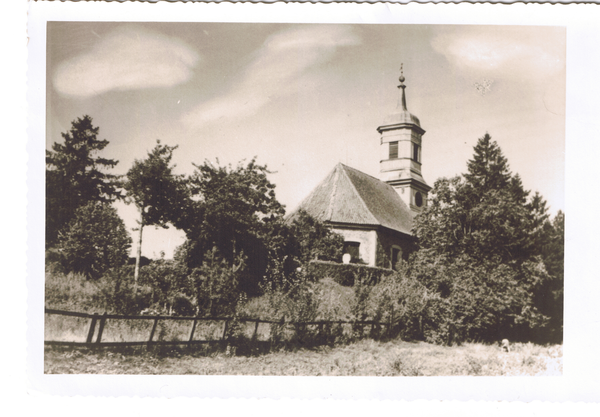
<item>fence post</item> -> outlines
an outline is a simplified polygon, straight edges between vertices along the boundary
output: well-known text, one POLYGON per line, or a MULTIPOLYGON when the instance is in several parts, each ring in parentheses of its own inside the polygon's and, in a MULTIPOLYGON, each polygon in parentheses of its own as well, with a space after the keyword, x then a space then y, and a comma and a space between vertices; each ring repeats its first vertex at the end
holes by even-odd
POLYGON ((388 326, 388 337, 391 338, 392 336, 392 328, 394 320, 394 309, 393 304, 391 308, 390 320, 388 326))
POLYGON ((101 340, 104 328, 106 321, 106 317, 107 313, 105 311, 104 313, 100 319, 100 321, 96 343, 97 344, 101 343, 101 340))
POLYGON ((94 333, 96 325, 96 323, 98 315, 97 313, 94 313, 92 318, 91 321, 90 326, 87 337, 86 342, 87 343, 92 343, 94 333))
POLYGON ((153 327, 152 327, 148 343, 149 345, 152 343, 153 339, 156 329, 158 321, 159 320, 157 316, 154 320, 153 327))
POLYGON ((257 318, 256 322, 253 335, 252 338, 252 340, 256 340, 257 336, 257 332, 259 324, 259 320, 257 318))
POLYGON ((223 333, 222 340, 224 341, 226 338, 228 328, 229 320, 228 318, 225 322, 223 333))
POLYGON ((192 342, 197 322, 197 321, 198 320, 194 319, 191 331, 190 333, 189 342, 192 342))

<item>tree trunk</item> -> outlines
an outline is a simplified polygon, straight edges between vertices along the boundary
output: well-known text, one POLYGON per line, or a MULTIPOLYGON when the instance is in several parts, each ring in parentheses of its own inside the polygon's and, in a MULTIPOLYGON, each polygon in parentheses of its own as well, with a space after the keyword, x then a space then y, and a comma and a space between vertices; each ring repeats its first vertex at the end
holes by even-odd
POLYGON ((134 294, 137 294, 137 290, 139 273, 141 256, 142 240, 142 235, 144 224, 143 212, 140 211, 139 234, 135 268, 134 273, 134 294))

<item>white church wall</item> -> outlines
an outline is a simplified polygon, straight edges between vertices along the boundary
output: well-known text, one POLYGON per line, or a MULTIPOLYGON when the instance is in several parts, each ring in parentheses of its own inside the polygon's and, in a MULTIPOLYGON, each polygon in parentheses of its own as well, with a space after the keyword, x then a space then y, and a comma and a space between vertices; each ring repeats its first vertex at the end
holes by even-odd
POLYGON ((357 242, 360 244, 359 249, 359 257, 370 266, 375 266, 377 242, 377 233, 373 230, 362 230, 350 229, 334 228, 334 232, 341 234, 346 242, 357 242))

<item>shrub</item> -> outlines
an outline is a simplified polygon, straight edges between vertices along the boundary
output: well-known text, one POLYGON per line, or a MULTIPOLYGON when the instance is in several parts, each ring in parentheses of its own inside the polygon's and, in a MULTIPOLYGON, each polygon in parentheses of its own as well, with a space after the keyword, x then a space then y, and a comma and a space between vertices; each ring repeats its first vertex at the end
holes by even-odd
POLYGON ((148 307, 151 289, 147 286, 138 287, 138 297, 133 296, 133 267, 124 267, 110 269, 99 279, 91 281, 81 274, 72 273, 66 274, 50 271, 46 272, 45 289, 45 306, 49 308, 92 313, 97 312, 105 312, 119 314, 137 314, 143 309, 148 307))
POLYGON ((367 319, 391 324, 388 335, 389 337, 398 335, 404 339, 411 340, 419 340, 423 338, 423 320, 427 316, 432 296, 424 286, 417 281, 409 277, 402 270, 390 275, 383 276, 380 282, 366 290, 363 284, 356 287, 356 294, 355 315, 362 320, 367 319))
POLYGON ((245 266, 243 255, 239 255, 236 261, 237 266, 232 266, 224 259, 220 255, 217 249, 215 248, 205 254, 203 263, 201 267, 193 269, 190 278, 196 294, 199 312, 208 316, 231 315, 237 310, 237 302, 241 294, 239 287, 239 278, 245 266))
POLYGON ((374 284, 378 282, 385 276, 393 274, 392 270, 388 269, 357 264, 344 264, 328 261, 313 260, 306 265, 307 275, 316 281, 326 278, 330 278, 341 285, 348 286, 354 286, 358 281, 369 284, 374 284))
POLYGON ((61 256, 62 263, 66 271, 83 274, 88 278, 98 279, 108 269, 121 266, 127 262, 129 249, 131 245, 131 241, 124 224, 113 207, 106 203, 96 202, 91 202, 75 210, 74 216, 63 233, 59 237, 58 250, 61 256))
POLYGON ((160 259, 151 261, 149 265, 142 267, 140 271, 140 284, 147 286, 151 289, 150 300, 149 300, 151 308, 164 314, 188 315, 195 313, 195 307, 192 299, 193 289, 193 284, 187 273, 185 266, 180 263, 170 260, 160 259))

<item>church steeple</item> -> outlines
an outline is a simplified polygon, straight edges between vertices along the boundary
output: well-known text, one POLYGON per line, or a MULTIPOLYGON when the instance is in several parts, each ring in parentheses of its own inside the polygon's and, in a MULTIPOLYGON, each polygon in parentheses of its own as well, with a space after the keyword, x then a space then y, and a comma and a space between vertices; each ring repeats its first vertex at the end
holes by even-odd
POLYGON ((419 119, 407 110, 403 68, 402 64, 398 88, 400 93, 396 110, 385 118, 383 125, 379 126, 377 130, 381 135, 380 179, 394 187, 403 200, 416 215, 426 206, 427 194, 431 188, 421 176, 421 159, 422 135, 426 132, 421 128, 419 119))
MULTIPOLYGON (((405 78, 403 75, 403 64, 401 64, 401 76, 399 77, 400 85, 397 87, 402 90, 401 95, 401 101, 402 109, 403 111, 407 111, 405 92, 405 90, 406 86, 404 84, 405 78)), ((399 108, 400 103, 399 101, 398 106, 399 108)))

